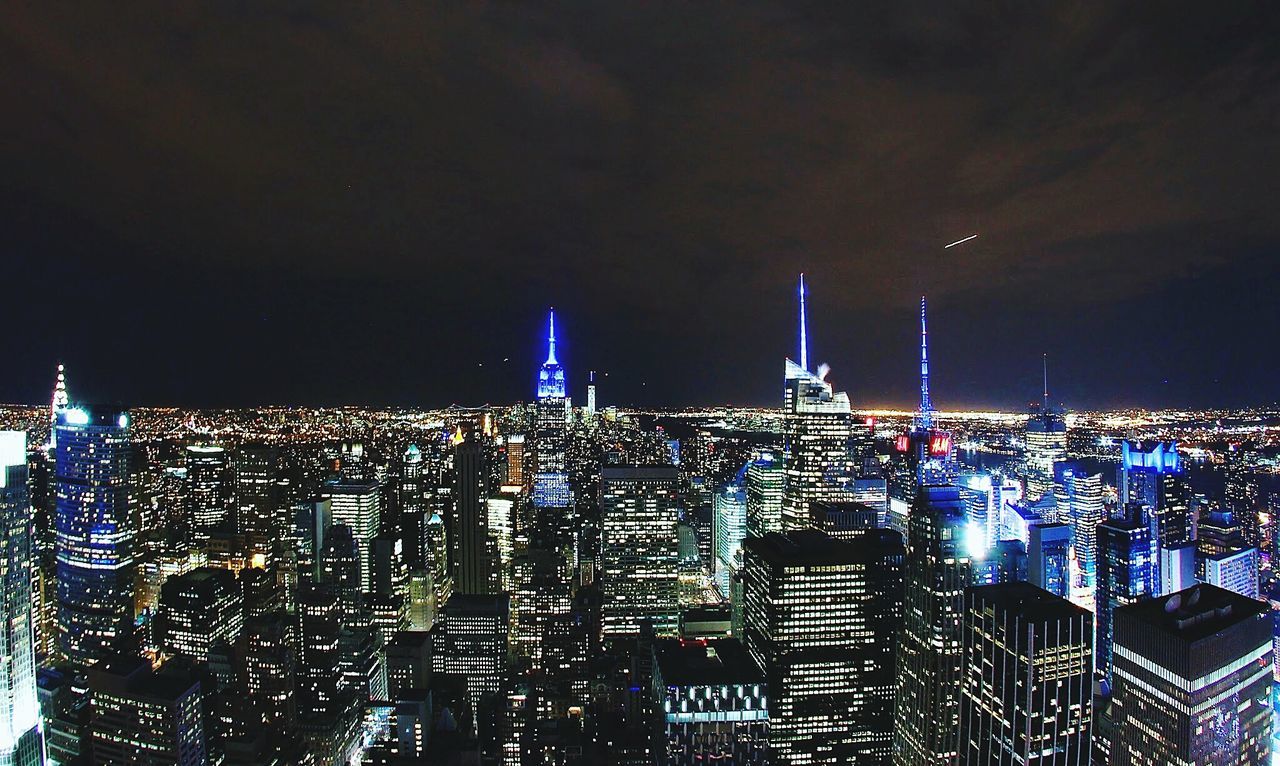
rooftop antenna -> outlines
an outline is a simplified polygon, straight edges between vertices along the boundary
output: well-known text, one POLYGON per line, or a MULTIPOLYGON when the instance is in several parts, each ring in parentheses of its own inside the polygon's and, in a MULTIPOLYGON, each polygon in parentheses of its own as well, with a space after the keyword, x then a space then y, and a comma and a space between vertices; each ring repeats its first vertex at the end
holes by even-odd
POLYGON ((922 296, 920 306, 921 334, 921 389, 920 422, 922 429, 928 430, 933 428, 933 406, 930 398, 928 381, 929 377, 927 350, 926 298, 922 296))
POLYGON ((805 370, 808 371, 807 356, 807 338, 806 317, 805 296, 804 273, 801 271, 799 281, 800 340, 799 357, 800 366, 805 370))

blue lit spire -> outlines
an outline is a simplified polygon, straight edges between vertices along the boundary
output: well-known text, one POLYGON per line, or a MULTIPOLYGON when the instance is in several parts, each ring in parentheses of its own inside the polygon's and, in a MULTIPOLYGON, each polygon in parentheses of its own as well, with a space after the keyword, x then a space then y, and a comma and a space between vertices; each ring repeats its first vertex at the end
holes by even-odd
POLYGON ((806 318, 805 295, 804 275, 802 271, 799 277, 799 312, 800 328, 799 351, 799 363, 802 369, 808 371, 807 358, 807 335, 806 318))
POLYGON ((548 355, 539 372, 537 391, 537 399, 562 399, 566 397, 565 371, 558 362, 556 355, 556 343, 553 307, 549 314, 548 355))
POLYGON ((918 417, 919 426, 923 430, 931 430, 934 425, 934 411, 929 392, 929 377, 927 348, 926 298, 922 296, 920 306, 921 338, 921 394, 920 411, 918 417))
POLYGON ((555 350, 556 343, 554 317, 554 308, 552 307, 549 312, 549 325, 548 348, 548 356, 545 365, 558 365, 555 350))

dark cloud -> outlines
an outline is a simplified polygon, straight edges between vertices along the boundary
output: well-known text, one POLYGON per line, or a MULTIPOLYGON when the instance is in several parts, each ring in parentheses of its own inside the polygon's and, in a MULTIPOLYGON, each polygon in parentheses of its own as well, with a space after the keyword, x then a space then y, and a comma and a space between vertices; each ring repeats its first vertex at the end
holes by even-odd
POLYGON ((910 402, 915 304, 927 292, 934 307, 938 400, 944 404, 1014 404, 1035 393, 1039 353, 1050 352, 1063 396, 1080 405, 1269 402, 1280 366, 1257 341, 1280 328, 1271 294, 1280 235, 1280 14, 1263 4, 1133 6, 907 2, 875 8, 846 3, 143 4, 11 7, 0 13, 3 191, 8 324, 23 327, 0 382, 0 399, 41 399, 54 358, 69 361, 84 394, 151 403, 508 401, 528 395, 544 306, 561 306, 572 371, 610 370, 608 400, 653 403, 774 401, 783 354, 792 350, 793 279, 800 269, 812 274, 814 350, 860 403, 910 402), (975 231, 980 239, 949 251, 941 245, 975 231))

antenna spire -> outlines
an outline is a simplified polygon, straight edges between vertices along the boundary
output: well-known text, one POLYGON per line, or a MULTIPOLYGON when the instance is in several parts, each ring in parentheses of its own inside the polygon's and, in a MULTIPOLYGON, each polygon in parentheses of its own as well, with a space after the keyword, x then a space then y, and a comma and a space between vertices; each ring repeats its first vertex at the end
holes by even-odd
POLYGON ((1049 406, 1049 395, 1047 377, 1047 353, 1042 353, 1043 379, 1043 408, 1047 413, 1049 406))
POLYGON ((926 298, 922 296, 920 306, 921 338, 921 387, 920 424, 923 429, 931 429, 933 425, 933 407, 929 392, 929 377, 927 347, 926 298))
POLYGON ((799 314, 800 324, 799 361, 800 365, 804 370, 808 371, 807 356, 808 356, 805 296, 804 273, 801 271, 799 279, 799 314))
POLYGON ((548 357, 545 364, 550 365, 554 365, 558 364, 555 351, 556 343, 554 319, 554 307, 551 307, 549 315, 548 357))

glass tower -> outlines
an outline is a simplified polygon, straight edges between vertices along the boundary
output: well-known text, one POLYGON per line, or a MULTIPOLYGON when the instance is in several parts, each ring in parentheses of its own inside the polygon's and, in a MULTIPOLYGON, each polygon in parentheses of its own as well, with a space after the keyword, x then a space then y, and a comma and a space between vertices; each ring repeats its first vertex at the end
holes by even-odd
POLYGON ((78 407, 61 411, 56 429, 56 541, 59 648, 65 658, 77 664, 92 665, 105 653, 130 643, 133 636, 135 564, 135 531, 130 519, 128 414, 114 408, 78 407))
POLYGON ((0 766, 37 766, 43 763, 43 747, 36 687, 33 644, 31 576, 32 570, 32 518, 27 485, 26 432, 4 431, 0 433, 0 575, 4 589, 0 610, 0 656, 5 660, 0 666, 0 766))

